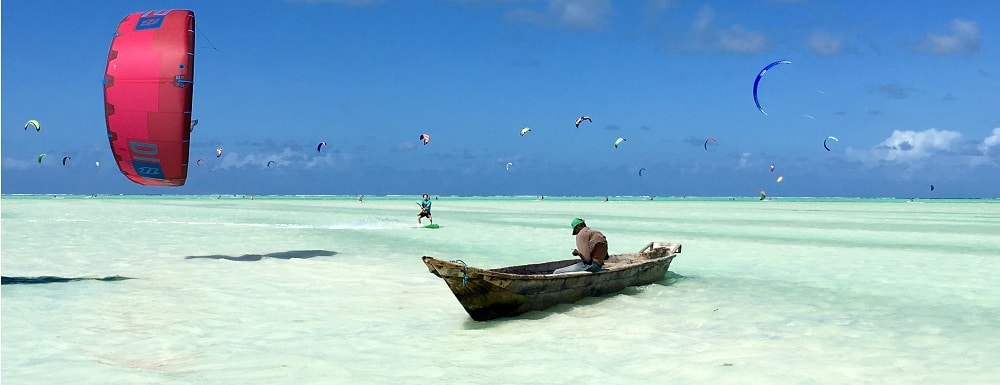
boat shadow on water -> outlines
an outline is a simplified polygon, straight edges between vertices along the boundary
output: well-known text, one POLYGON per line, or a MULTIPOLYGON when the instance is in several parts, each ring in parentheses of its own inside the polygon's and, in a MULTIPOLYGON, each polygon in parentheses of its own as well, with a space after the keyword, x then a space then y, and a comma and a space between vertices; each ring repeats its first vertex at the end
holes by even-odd
POLYGON ((667 271, 663 278, 653 283, 657 285, 668 286, 675 284, 680 281, 689 278, 689 277, 678 274, 672 271, 667 271))
POLYGON ((49 276, 27 277, 13 277, 3 276, 0 279, 0 284, 4 285, 15 284, 37 284, 60 283, 89 280, 110 282, 115 281, 120 281, 134 279, 134 278, 115 275, 116 276, 98 277, 67 277, 49 276))
POLYGON ((221 259, 233 261, 259 261, 265 258, 283 259, 287 260, 294 259, 304 259, 327 256, 334 256, 338 252, 326 250, 292 250, 263 254, 245 254, 240 256, 220 255, 188 256, 184 257, 186 259, 221 259))

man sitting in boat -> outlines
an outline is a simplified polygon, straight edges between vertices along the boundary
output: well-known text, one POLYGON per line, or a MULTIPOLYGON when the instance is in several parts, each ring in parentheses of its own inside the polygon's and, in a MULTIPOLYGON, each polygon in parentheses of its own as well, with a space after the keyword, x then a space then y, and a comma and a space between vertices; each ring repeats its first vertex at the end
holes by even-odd
POLYGON ((572 255, 580 257, 581 261, 574 264, 554 270, 553 274, 557 274, 582 271, 598 272, 601 269, 608 254, 608 244, 606 238, 603 233, 588 227, 583 219, 579 218, 575 218, 570 222, 573 229, 572 234, 576 236, 576 244, 577 248, 573 250, 572 255))

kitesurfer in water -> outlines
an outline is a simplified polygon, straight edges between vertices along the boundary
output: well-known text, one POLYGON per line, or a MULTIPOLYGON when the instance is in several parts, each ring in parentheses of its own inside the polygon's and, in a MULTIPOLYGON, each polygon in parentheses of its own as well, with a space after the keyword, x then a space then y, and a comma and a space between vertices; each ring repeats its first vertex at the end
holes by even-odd
POLYGON ((432 225, 433 221, 431 213, 431 205, 432 203, 430 199, 428 194, 423 194, 422 197, 423 201, 417 203, 421 207, 421 211, 418 215, 418 224, 422 224, 422 218, 427 217, 432 225))
POLYGON ((602 269, 604 262, 608 257, 608 245, 606 237, 599 231, 589 228, 583 219, 579 218, 574 218, 571 222, 572 229, 572 234, 576 236, 576 249, 572 250, 572 255, 580 257, 581 261, 565 267, 557 269, 552 273, 555 274, 584 271, 596 272, 602 269))

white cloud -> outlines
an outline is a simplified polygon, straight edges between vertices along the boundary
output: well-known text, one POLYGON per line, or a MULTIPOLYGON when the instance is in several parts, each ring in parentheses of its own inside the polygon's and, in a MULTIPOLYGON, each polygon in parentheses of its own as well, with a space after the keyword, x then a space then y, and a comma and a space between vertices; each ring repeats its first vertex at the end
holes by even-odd
POLYGON ((611 5, 610 0, 552 0, 550 3, 550 9, 553 14, 557 15, 560 23, 565 26, 576 27, 587 29, 601 29, 606 25, 611 9, 611 5))
POLYGON ((644 12, 647 17, 657 17, 661 15, 669 9, 674 6, 674 0, 648 0, 644 8, 644 12))
POLYGON ((31 167, 39 167, 37 160, 30 160, 18 158, 7 157, 2 160, 2 166, 4 169, 23 170, 29 169, 31 167))
POLYGON ((515 21, 531 24, 542 27, 555 27, 575 29, 602 30, 607 24, 612 10, 612 4, 610 0, 549 0, 547 9, 543 11, 526 8, 518 8, 508 13, 509 17, 515 21))
POLYGON ((807 44, 812 51, 818 55, 828 57, 842 55, 847 51, 847 47, 843 37, 832 36, 824 32, 817 31, 812 33, 807 39, 807 44))
POLYGON ((893 162, 905 163, 923 160, 937 152, 950 150, 962 135, 958 132, 945 130, 932 129, 922 131, 906 131, 894 130, 892 135, 873 149, 870 154, 874 159, 893 162))
POLYGON ((970 54, 979 52, 981 43, 980 30, 975 22, 966 20, 956 19, 951 22, 951 28, 949 32, 945 34, 929 34, 917 45, 917 49, 923 52, 937 54, 970 54))
POLYGON ((383 0, 290 0, 294 2, 299 2, 311 4, 320 4, 325 3, 342 4, 352 6, 362 6, 373 5, 381 2, 383 0))
POLYGON ((751 158, 751 153, 747 152, 744 152, 740 154, 739 164, 739 168, 744 168, 748 166, 750 162, 751 158))
POLYGON ((393 152, 405 152, 414 150, 416 148, 416 144, 411 142, 401 142, 396 144, 393 148, 393 152))
MULTIPOLYGON (((250 145, 253 149, 247 153, 242 153, 238 150, 224 152, 215 165, 211 165, 212 169, 251 168, 267 168, 267 164, 271 161, 276 162, 269 168, 287 168, 306 169, 324 165, 333 165, 339 162, 348 162, 353 158, 351 154, 333 150, 318 154, 312 151, 304 151, 290 147, 284 147, 280 149, 272 149, 265 146, 250 145)), ((205 160, 211 162, 214 157, 205 160)))
POLYGON ((708 6, 704 6, 699 11, 692 23, 692 32, 697 35, 709 34, 714 17, 714 10, 708 6))
POLYGON ((877 86, 876 91, 884 96, 889 99, 898 100, 904 99, 911 95, 913 91, 911 88, 902 86, 898 84, 892 83, 882 83, 877 86))
POLYGON ((770 40, 763 32, 747 30, 738 24, 723 28, 714 26, 715 14, 714 9, 708 6, 703 6, 697 13, 692 21, 689 35, 680 38, 674 45, 678 50, 692 52, 722 52, 742 54, 752 54, 767 50, 770 46, 770 40))
POLYGON ((325 152, 320 155, 305 159, 304 168, 308 169, 323 166, 331 166, 340 163, 342 164, 351 162, 355 157, 352 153, 335 150, 331 151, 325 152))
POLYGON ((769 47, 769 41, 764 33, 753 31, 748 31, 737 25, 725 30, 718 31, 718 40, 719 44, 724 51, 734 53, 750 54, 763 51, 769 47))
POLYGON ((1000 146, 1000 128, 994 128, 991 135, 985 138, 979 146, 979 150, 985 154, 989 152, 992 148, 1000 146))

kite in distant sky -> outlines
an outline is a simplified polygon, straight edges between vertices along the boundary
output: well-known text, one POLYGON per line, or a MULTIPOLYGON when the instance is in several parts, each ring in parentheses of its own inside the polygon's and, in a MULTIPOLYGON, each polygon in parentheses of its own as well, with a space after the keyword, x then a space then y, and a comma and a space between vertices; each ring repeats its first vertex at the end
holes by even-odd
POLYGON ((828 151, 832 151, 831 150, 828 146, 827 140, 828 141, 829 140, 838 141, 839 143, 839 139, 833 136, 829 136, 825 139, 824 140, 823 144, 824 148, 828 151))
POLYGON ((579 125, 585 120, 589 122, 592 122, 591 118, 589 116, 583 115, 576 119, 575 125, 578 129, 579 127, 579 125))
POLYGON ((785 60, 780 60, 770 63, 762 69, 756 77, 754 82, 753 91, 753 95, 754 101, 759 111, 766 116, 767 114, 760 104, 758 97, 758 86, 761 79, 769 69, 777 65, 782 64, 789 64, 792 62, 785 60))
POLYGON ((716 143, 717 141, 714 137, 710 137, 705 139, 703 146, 705 150, 708 150, 708 146, 709 142, 716 143))

